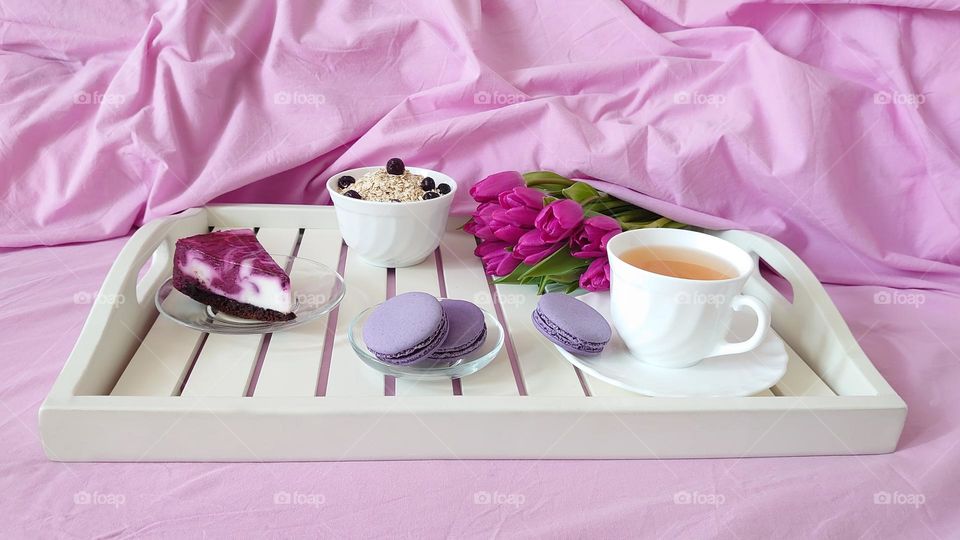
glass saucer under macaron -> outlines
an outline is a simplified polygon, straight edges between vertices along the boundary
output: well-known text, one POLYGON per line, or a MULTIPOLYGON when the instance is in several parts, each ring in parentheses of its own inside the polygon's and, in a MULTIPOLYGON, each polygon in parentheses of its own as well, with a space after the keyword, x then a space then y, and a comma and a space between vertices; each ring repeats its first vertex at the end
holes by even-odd
POLYGON ((446 380, 463 378, 476 372, 490 364, 500 351, 504 343, 504 331, 498 320, 486 310, 482 310, 486 327, 486 338, 479 348, 459 358, 438 360, 424 359, 405 365, 395 365, 379 359, 364 345, 362 328, 371 314, 380 304, 368 308, 359 314, 351 323, 348 330, 348 339, 355 352, 366 365, 386 375, 412 380, 446 380))

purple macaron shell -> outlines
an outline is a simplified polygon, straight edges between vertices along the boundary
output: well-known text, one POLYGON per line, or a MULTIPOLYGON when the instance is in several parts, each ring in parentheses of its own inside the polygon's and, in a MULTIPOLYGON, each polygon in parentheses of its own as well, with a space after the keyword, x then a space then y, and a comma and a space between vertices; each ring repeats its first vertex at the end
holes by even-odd
POLYGON ((549 340, 567 350, 576 354, 593 355, 600 353, 613 334, 610 326, 600 313, 590 306, 568 295, 557 293, 550 293, 542 296, 531 317, 534 325, 549 340))
POLYGON ((486 338, 486 326, 483 311, 471 302, 451 299, 443 299, 440 303, 448 321, 449 329, 446 339, 429 357, 433 359, 453 359, 460 358, 480 347, 486 338))
POLYGON ((398 365, 409 364, 429 356, 442 344, 449 330, 449 324, 437 299, 427 293, 412 292, 395 296, 377 307, 370 315, 363 328, 363 337, 366 347, 381 360, 398 365))

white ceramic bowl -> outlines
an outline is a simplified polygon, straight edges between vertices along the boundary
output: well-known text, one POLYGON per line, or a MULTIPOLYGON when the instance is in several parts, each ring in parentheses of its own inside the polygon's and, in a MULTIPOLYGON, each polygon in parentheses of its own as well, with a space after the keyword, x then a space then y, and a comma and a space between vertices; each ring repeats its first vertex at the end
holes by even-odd
POLYGON ((362 176, 381 167, 361 167, 340 172, 328 179, 326 185, 334 204, 340 231, 345 243, 371 265, 385 267, 403 267, 415 265, 422 261, 438 247, 446 226, 450 208, 458 187, 456 181, 441 172, 415 167, 406 167, 412 173, 432 177, 437 184, 446 183, 451 187, 451 192, 434 199, 408 202, 382 202, 354 199, 340 194, 336 180, 346 174, 358 179, 362 176))

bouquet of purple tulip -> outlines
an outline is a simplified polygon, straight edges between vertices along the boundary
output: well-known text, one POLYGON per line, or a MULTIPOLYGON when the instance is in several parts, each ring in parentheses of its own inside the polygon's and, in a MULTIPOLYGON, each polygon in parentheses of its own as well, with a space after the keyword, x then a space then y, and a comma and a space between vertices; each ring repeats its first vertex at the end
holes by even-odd
POLYGON ((574 292, 579 287, 593 292, 609 290, 610 269, 606 253, 606 245, 610 238, 622 231, 640 228, 663 227, 682 228, 687 226, 606 194, 581 181, 574 181, 547 170, 521 174, 512 170, 491 175, 475 184, 469 192, 479 205, 471 218, 463 228, 481 241, 474 253, 482 259, 485 272, 498 278, 495 283, 534 283, 538 285, 538 294, 548 291, 574 292))

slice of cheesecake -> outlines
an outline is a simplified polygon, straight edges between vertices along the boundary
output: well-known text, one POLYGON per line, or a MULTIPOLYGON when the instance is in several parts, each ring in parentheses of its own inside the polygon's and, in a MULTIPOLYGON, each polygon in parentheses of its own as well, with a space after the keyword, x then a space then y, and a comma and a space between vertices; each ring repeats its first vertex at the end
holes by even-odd
POLYGON ((177 241, 174 259, 173 284, 176 289, 195 300, 208 305, 219 311, 233 316, 264 321, 281 321, 293 319, 290 279, 286 272, 278 265, 257 240, 253 231, 249 229, 226 230, 182 238, 177 241))

